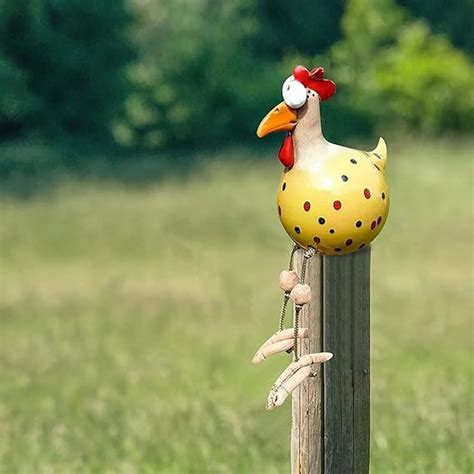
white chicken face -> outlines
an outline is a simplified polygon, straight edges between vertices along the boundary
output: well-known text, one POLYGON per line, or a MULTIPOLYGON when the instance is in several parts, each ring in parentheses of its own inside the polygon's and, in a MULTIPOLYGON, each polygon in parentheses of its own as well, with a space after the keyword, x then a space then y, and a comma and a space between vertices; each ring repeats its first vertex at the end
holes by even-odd
POLYGON ((293 109, 297 109, 301 107, 306 103, 307 97, 306 87, 302 83, 295 79, 293 75, 292 75, 286 79, 282 87, 282 93, 284 101, 288 107, 293 109))

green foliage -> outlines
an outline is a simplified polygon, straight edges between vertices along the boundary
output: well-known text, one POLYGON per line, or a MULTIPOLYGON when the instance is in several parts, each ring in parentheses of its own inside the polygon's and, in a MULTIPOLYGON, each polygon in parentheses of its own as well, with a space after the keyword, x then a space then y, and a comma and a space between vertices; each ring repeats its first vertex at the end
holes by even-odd
POLYGON ((220 3, 204 0, 194 2, 165 0, 156 5, 139 0, 133 0, 132 5, 138 19, 134 37, 141 53, 138 62, 132 69, 132 77, 138 90, 127 100, 128 123, 122 123, 117 130, 117 138, 126 143, 143 144, 148 147, 187 144, 205 144, 233 141, 253 133, 257 118, 270 104, 281 86, 279 74, 275 74, 274 66, 258 61, 244 45, 255 33, 256 24, 252 14, 252 2, 246 1, 220 3))
POLYGON ((255 14, 258 24, 258 36, 254 37, 251 46, 257 53, 258 57, 279 61, 288 54, 302 54, 308 56, 313 56, 327 50, 341 36, 340 21, 344 11, 345 0, 318 1, 294 0, 290 3, 286 0, 256 0, 255 14))
POLYGON ((311 7, 307 2, 298 2, 287 12, 284 3, 244 0, 223 3, 203 0, 193 2, 164 0, 155 6, 142 0, 132 0, 133 9, 138 19, 134 38, 141 53, 138 63, 132 68, 132 76, 138 90, 127 101, 128 120, 121 123, 116 129, 116 137, 124 144, 143 144, 147 147, 189 145, 209 145, 247 140, 253 136, 259 120, 266 110, 280 100, 282 79, 289 75, 294 64, 288 62, 288 54, 293 58, 304 53, 315 53, 324 50, 338 35, 337 23, 342 9, 342 2, 337 2, 331 10, 324 2, 311 7), (325 27, 315 31, 314 24, 321 17, 326 17, 325 27))
POLYGON ((325 131, 329 138, 339 140, 348 135, 371 134, 375 128, 402 127, 429 133, 437 133, 445 129, 460 130, 469 128, 472 117, 472 66, 468 58, 451 46, 446 38, 433 34, 424 23, 411 20, 408 13, 391 0, 349 0, 339 28, 344 2, 307 4, 298 2, 289 9, 284 2, 241 0, 223 5, 209 0, 198 0, 194 2, 163 0, 157 7, 143 0, 131 0, 137 21, 134 38, 141 55, 131 71, 136 90, 127 100, 127 117, 116 129, 116 138, 124 144, 143 145, 150 148, 185 145, 207 146, 250 139, 261 116, 280 99, 281 83, 297 62, 326 65, 328 76, 337 81, 339 93, 323 109, 325 131), (333 43, 328 52, 320 54, 333 43), (310 59, 318 53, 318 60, 310 59))
POLYGON ((407 8, 408 11, 416 17, 421 17, 428 21, 435 32, 447 35, 455 46, 464 49, 472 55, 474 52, 474 36, 472 33, 472 27, 474 16, 474 2, 471 0, 456 0, 452 2, 448 2, 441 0, 398 0, 401 5, 407 8))
POLYGON ((396 126, 429 133, 436 133, 445 130, 467 130, 472 128, 474 121, 474 68, 469 58, 451 45, 445 37, 433 34, 425 23, 418 21, 410 21, 405 12, 397 6, 393 0, 350 0, 343 21, 344 39, 332 47, 328 56, 331 74, 336 77, 344 104, 364 117, 369 118, 369 122, 383 128, 396 126))
POLYGON ((104 141, 109 135, 111 121, 120 113, 121 104, 127 92, 124 68, 131 58, 131 50, 124 33, 129 19, 120 0, 21 0, 10 2, 3 0, 0 24, 1 71, 2 89, 13 82, 17 84, 11 93, 2 92, 0 103, 0 134, 5 134, 14 126, 22 127, 25 132, 37 132, 43 135, 53 137, 72 135, 94 141, 104 141))
POLYGON ((25 72, 0 52, 0 137, 2 133, 7 135, 15 133, 23 124, 32 119, 32 114, 39 109, 39 101, 28 88, 27 78, 25 72))
MULTIPOLYGON (((393 0, 342 0, 309 2, 297 0, 290 5, 284 0, 234 0, 228 3, 209 0, 102 0, 0 0, 0 138, 8 138, 19 134, 40 136, 56 140, 72 137, 91 142, 107 142, 112 133, 116 142, 131 147, 153 149, 186 146, 206 147, 252 140, 257 124, 264 113, 281 99, 280 86, 296 63, 325 65, 328 76, 337 82, 339 92, 323 108, 324 129, 328 138, 340 141, 349 135, 369 135, 377 128, 403 127, 426 133, 438 133, 444 130, 468 130, 473 120, 473 67, 471 59, 453 47, 447 37, 433 34, 425 22, 413 19, 393 0)), ((448 31, 457 43, 469 48, 455 33, 466 29, 459 12, 469 12, 467 0, 449 9, 445 19, 450 26, 444 28, 439 4, 428 15, 417 0, 405 0, 412 12, 433 18, 435 31, 448 31)))
POLYGON ((405 28, 400 32, 397 45, 387 50, 386 54, 382 55, 377 65, 376 79, 380 92, 380 98, 386 105, 385 110, 379 110, 379 115, 386 114, 392 115, 411 128, 431 133, 448 129, 453 130, 470 130, 474 125, 474 69, 468 58, 449 43, 445 37, 431 34, 426 24, 416 23, 405 28))

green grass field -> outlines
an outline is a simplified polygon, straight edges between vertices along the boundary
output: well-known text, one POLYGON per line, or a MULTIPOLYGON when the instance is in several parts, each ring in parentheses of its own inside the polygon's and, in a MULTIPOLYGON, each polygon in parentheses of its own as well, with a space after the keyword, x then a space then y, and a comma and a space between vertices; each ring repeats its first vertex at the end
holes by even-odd
MULTIPOLYGON (((134 184, 102 177, 67 175, 23 200, 8 192, 1 195, 0 467, 2 473, 244 473, 267 474, 289 472, 290 403, 270 413, 263 410, 268 389, 289 360, 282 354, 256 368, 249 363, 256 347, 276 329, 281 295, 276 280, 286 263, 290 246, 275 212, 275 190, 281 169, 276 158, 243 152, 241 160, 201 159, 190 172, 134 184)), ((439 141, 416 143, 389 143, 388 177, 392 194, 390 220, 372 250, 372 473, 470 473, 474 470, 471 446, 473 435, 472 204, 472 142, 439 141)), ((141 163, 110 165, 140 170, 141 163)), ((27 185, 40 184, 41 177, 29 176, 27 185)))

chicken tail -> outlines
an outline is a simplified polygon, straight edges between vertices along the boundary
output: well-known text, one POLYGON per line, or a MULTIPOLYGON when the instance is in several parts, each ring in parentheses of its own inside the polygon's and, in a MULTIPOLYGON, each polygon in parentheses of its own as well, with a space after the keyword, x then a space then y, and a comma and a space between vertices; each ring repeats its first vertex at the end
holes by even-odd
POLYGON ((375 149, 368 153, 375 166, 376 166, 382 171, 386 170, 385 169, 387 157, 387 147, 386 143, 384 139, 380 137, 377 145, 375 149))

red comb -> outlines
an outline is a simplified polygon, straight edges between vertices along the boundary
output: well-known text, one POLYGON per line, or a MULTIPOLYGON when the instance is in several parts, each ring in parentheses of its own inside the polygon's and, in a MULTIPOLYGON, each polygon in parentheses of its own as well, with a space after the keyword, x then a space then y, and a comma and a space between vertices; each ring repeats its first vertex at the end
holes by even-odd
POLYGON ((300 65, 296 65, 293 71, 293 76, 306 87, 311 89, 318 93, 318 94, 323 102, 335 94, 336 90, 336 86, 334 82, 324 78, 324 68, 320 67, 315 67, 310 71, 305 67, 300 65))

